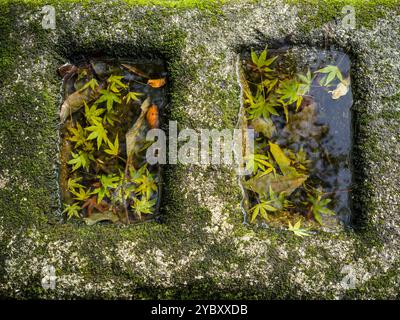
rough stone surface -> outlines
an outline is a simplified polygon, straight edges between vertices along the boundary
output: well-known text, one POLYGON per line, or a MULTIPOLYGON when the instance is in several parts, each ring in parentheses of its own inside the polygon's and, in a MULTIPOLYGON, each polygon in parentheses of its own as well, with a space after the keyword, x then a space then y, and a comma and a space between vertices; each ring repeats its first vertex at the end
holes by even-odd
POLYGON ((400 286, 400 192, 400 129, 400 39, 399 1, 297 1, 293 0, 212 2, 187 0, 180 2, 155 1, 150 6, 143 1, 103 1, 98 3, 86 1, 3 1, 0 7, 0 296, 21 298, 222 298, 399 298, 400 286), (235 126, 240 105, 240 90, 235 71, 238 52, 248 47, 263 48, 266 44, 338 49, 348 53, 352 60, 355 127, 354 163, 355 167, 355 207, 353 229, 334 233, 318 231, 310 238, 297 238, 282 228, 266 228, 244 225, 239 203, 242 195, 232 168, 172 165, 167 171, 163 223, 149 223, 132 227, 102 226, 87 227, 76 223, 59 221, 60 205, 57 181, 58 155, 58 111, 61 99, 60 80, 55 71, 59 65, 71 60, 100 53, 112 57, 159 57, 166 61, 170 76, 170 119, 178 121, 180 128, 231 128, 235 126), (44 30, 41 26, 43 4, 52 4, 56 7, 57 25, 55 30, 44 30), (356 8, 357 25, 353 31, 341 27, 341 8, 349 3, 356 8), (47 290, 41 288, 42 268, 52 264, 56 269, 56 288, 47 290), (351 266, 356 276, 356 288, 344 289, 340 283, 346 274, 340 272, 345 265, 351 266))

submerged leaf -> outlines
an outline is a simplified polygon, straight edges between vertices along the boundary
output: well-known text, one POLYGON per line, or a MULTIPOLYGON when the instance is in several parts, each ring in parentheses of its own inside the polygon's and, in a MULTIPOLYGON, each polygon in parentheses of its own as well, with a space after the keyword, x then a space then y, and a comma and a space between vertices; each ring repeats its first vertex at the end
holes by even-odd
POLYGON ((86 102, 90 100, 90 96, 89 91, 91 89, 87 89, 83 91, 77 91, 68 96, 63 103, 61 107, 60 114, 60 118, 61 122, 64 122, 67 118, 67 117, 80 109, 84 104, 84 102, 86 102))
POLYGON ((90 226, 102 221, 112 221, 110 222, 115 223, 120 220, 119 219, 118 216, 113 213, 109 211, 101 213, 95 213, 88 217, 83 218, 86 224, 90 226))
POLYGON ((287 176, 268 174, 269 175, 258 176, 251 178, 243 183, 245 188, 253 191, 259 194, 264 194, 271 188, 276 193, 280 193, 284 192, 288 196, 290 195, 298 188, 308 179, 308 175, 293 175, 287 176))
POLYGON ((124 64, 122 64, 122 66, 129 70, 131 72, 144 78, 149 78, 149 76, 145 73, 136 67, 132 65, 124 64))
POLYGON ((262 133, 265 137, 270 138, 273 136, 276 131, 276 130, 275 126, 273 122, 270 118, 264 119, 266 118, 259 118, 261 117, 254 119, 250 122, 255 131, 259 133, 262 133))
POLYGON ((292 175, 297 173, 295 168, 291 167, 291 163, 290 159, 286 156, 278 144, 275 144, 271 142, 269 142, 270 149, 271 153, 273 156, 279 167, 284 175, 292 175))
POLYGON ((143 146, 145 139, 145 135, 147 127, 145 117, 150 106, 150 98, 148 98, 141 104, 141 113, 139 117, 133 126, 126 134, 126 149, 128 158, 128 162, 132 160, 133 156, 139 152, 143 146))
POLYGON ((137 92, 128 92, 128 93, 124 98, 128 104, 132 99, 132 101, 136 101, 140 100, 139 96, 141 96, 144 94, 137 92))

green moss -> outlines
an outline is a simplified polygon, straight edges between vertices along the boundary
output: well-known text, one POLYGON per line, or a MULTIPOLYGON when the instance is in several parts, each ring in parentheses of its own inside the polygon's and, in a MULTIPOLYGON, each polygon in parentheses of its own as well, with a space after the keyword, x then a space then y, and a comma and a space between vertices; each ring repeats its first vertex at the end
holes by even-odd
MULTIPOLYGON (((370 220, 376 204, 371 201, 372 181, 359 182, 363 189, 360 199, 365 208, 361 216, 367 227, 362 231, 333 234, 319 232, 311 238, 301 239, 282 229, 250 227, 242 224, 243 216, 239 208, 240 192, 229 169, 203 169, 178 165, 166 168, 162 224, 153 222, 131 227, 104 225, 88 227, 81 224, 58 222, 56 211, 58 207, 56 178, 59 93, 60 80, 54 71, 38 80, 44 87, 38 91, 25 82, 16 82, 16 74, 36 65, 41 54, 50 64, 47 70, 56 70, 58 65, 82 53, 90 55, 99 52, 114 57, 142 55, 154 55, 166 60, 169 76, 170 119, 179 121, 179 125, 199 128, 202 124, 188 112, 187 108, 195 108, 197 104, 189 99, 193 86, 200 86, 207 102, 221 101, 218 105, 220 116, 207 123, 208 127, 234 127, 239 103, 238 89, 233 76, 214 78, 225 65, 225 52, 209 58, 206 43, 192 43, 184 26, 170 23, 170 17, 195 8, 201 23, 216 30, 229 20, 222 18, 223 8, 232 1, 125 1, 124 8, 154 4, 151 8, 138 10, 140 17, 126 24, 127 41, 121 41, 115 34, 86 29, 85 22, 70 23, 70 13, 77 3, 89 7, 87 21, 97 21, 99 13, 107 12, 107 17, 95 24, 101 31, 100 25, 119 22, 121 2, 83 1, 3 1, 0 7, 0 87, 11 91, 12 99, 4 95, 0 103, 0 135, 5 141, 0 143, 6 150, 0 159, 0 169, 8 169, 10 181, 0 194, 0 296, 16 296, 19 288, 21 297, 68 298, 110 298, 130 296, 137 299, 150 298, 230 298, 334 298, 335 290, 325 290, 322 286, 340 281, 340 267, 353 255, 355 259, 365 260, 370 256, 371 248, 381 248, 385 240, 370 220), (207 231, 213 216, 208 204, 203 202, 188 184, 188 176, 193 177, 201 175, 212 180, 213 189, 205 192, 213 196, 224 195, 221 209, 234 229, 219 240, 220 234, 207 231), (32 257, 47 262, 51 245, 64 264, 56 265, 58 276, 80 276, 85 283, 61 292, 46 291, 40 287, 40 270, 34 270, 32 257), (54 3, 59 14, 57 31, 42 30, 39 19, 19 21, 20 14, 39 13, 39 6, 54 3), (311 267, 305 272, 309 283, 314 281, 315 289, 307 293, 302 286, 291 283, 289 275, 300 260, 299 250, 305 248, 305 260, 311 267), (338 259, 327 249, 321 250, 322 243, 347 245, 346 258, 338 259), (165 269, 154 262, 154 249, 160 249, 172 264, 165 269), (128 258, 134 253, 144 264, 145 272, 119 257, 124 249, 128 258), (28 50, 17 36, 11 35, 21 24, 24 40, 32 36, 33 46, 28 50), (252 260, 249 252, 251 245, 267 240, 269 245, 256 251, 259 261, 252 260), (173 269, 195 251, 205 260, 194 258, 180 270, 173 269), (171 286, 161 285, 163 272, 170 272, 171 286), (315 276, 321 265, 327 278, 321 284, 315 276), (203 57, 196 63, 190 62, 188 51, 203 57), (280 249, 288 253, 288 259, 279 258, 280 249), (237 254, 238 241, 243 247, 245 254, 237 254), (74 262, 73 253, 88 263, 74 262), (250 242, 240 242, 242 236, 250 236, 250 242), (207 70, 206 79, 202 78, 200 70, 207 70), (272 273, 265 270, 267 265, 273 265, 272 273), (108 281, 113 281, 112 288, 107 292, 108 281), (8 264, 15 263, 19 268, 14 268, 8 264), (71 242, 70 249, 62 250, 71 242), (224 87, 223 82, 228 82, 229 88, 224 87)), ((363 8, 361 1, 288 1, 299 9, 302 20, 300 27, 316 28, 341 15, 341 6, 351 3, 356 7, 358 26, 371 26, 376 19, 398 12, 397 1, 368 1, 363 8)), ((379 161, 379 139, 368 137, 368 125, 376 119, 400 118, 397 112, 388 111, 372 116, 365 115, 361 109, 359 116, 360 141, 357 147, 361 168, 367 156, 379 161)), ((350 293, 348 297, 384 296, 389 282, 397 275, 394 266, 386 275, 374 277, 359 289, 350 293)), ((387 99, 388 104, 400 100, 398 95, 387 99)), ((255 1, 245 1, 251 10, 255 1)), ((37 74, 25 78, 35 80, 37 74)))
POLYGON ((356 17, 356 28, 365 27, 372 28, 375 21, 380 18, 384 18, 389 11, 398 14, 400 11, 399 0, 286 0, 284 1, 299 8, 299 15, 301 19, 301 26, 307 31, 321 27, 326 23, 335 21, 345 16, 342 12, 342 8, 347 5, 354 6, 356 17))

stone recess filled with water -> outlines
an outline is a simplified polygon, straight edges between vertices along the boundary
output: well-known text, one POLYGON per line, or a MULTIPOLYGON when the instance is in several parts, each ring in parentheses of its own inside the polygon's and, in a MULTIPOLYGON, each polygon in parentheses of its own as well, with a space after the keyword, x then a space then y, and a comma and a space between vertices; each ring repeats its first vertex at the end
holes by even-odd
POLYGON ((154 61, 122 61, 104 59, 90 61, 77 65, 66 64, 58 70, 64 79, 64 100, 59 114, 62 123, 61 138, 61 161, 60 178, 61 196, 67 218, 83 219, 89 225, 102 221, 117 223, 133 223, 151 219, 157 215, 160 203, 162 171, 160 165, 149 165, 145 158, 147 148, 151 145, 153 141, 146 141, 146 135, 149 130, 160 126, 165 102, 166 73, 162 62, 154 61))
POLYGON ((351 208, 350 194, 352 179, 351 167, 352 129, 351 109, 352 99, 350 80, 350 61, 345 54, 333 51, 265 50, 258 55, 254 52, 243 56, 239 74, 244 97, 244 103, 241 113, 241 125, 255 130, 255 151, 246 155, 248 175, 241 179, 244 195, 243 206, 250 221, 282 222, 289 225, 289 229, 301 236, 308 235, 307 229, 301 228, 301 222, 312 227, 313 221, 325 225, 334 225, 338 219, 347 224, 350 218, 351 208))

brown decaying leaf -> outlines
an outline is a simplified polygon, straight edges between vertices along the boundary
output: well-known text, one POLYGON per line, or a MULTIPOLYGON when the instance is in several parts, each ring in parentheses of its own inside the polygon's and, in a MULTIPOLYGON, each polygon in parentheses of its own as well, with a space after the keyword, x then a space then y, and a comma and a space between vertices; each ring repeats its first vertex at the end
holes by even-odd
POLYGON ((70 74, 74 72, 76 72, 77 68, 76 66, 68 63, 66 63, 58 68, 58 72, 60 76, 64 77, 66 74, 70 74))
POLYGON ((349 77, 345 79, 338 84, 335 90, 331 91, 328 92, 332 94, 332 99, 336 100, 343 96, 344 96, 348 93, 350 85, 350 79, 349 77))
POLYGON ((94 92, 90 87, 82 91, 76 91, 67 97, 63 103, 61 107, 60 114, 60 119, 63 124, 69 115, 79 110, 84 104, 86 102, 96 99, 99 95, 100 90, 102 89, 102 85, 99 85, 94 92))
POLYGON ((255 177, 250 179, 243 184, 248 189, 253 191, 259 194, 263 194, 268 192, 270 186, 274 192, 277 193, 285 192, 288 196, 292 193, 299 187, 308 179, 308 175, 296 175, 286 176, 269 174, 259 177, 255 177))
POLYGON ((145 73, 139 69, 132 65, 124 64, 122 64, 122 66, 129 70, 131 72, 144 78, 149 78, 149 76, 145 73))
POLYGON ((161 78, 159 79, 149 79, 147 83, 149 85, 154 88, 159 88, 165 85, 166 83, 166 78, 161 78))
POLYGON ((127 162, 127 167, 129 163, 130 164, 135 154, 142 148, 145 141, 146 131, 147 127, 146 124, 145 119, 147 112, 150 107, 150 98, 148 98, 141 104, 141 113, 139 117, 132 127, 133 128, 129 129, 125 136, 126 138, 126 150, 128 159, 127 162))
POLYGON ((104 201, 103 201, 99 204, 97 204, 97 196, 93 196, 85 201, 85 202, 82 206, 82 208, 87 208, 87 214, 89 218, 93 213, 93 209, 97 209, 99 212, 103 212, 108 209, 108 204, 104 201))
POLYGON ((93 225, 97 223, 97 222, 106 221, 110 221, 114 223, 115 223, 119 220, 118 216, 113 213, 114 212, 106 211, 108 212, 100 213, 96 213, 89 217, 83 218, 83 219, 88 226, 93 225))

